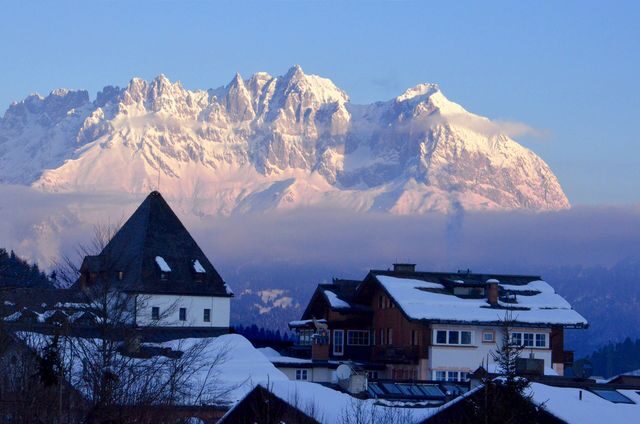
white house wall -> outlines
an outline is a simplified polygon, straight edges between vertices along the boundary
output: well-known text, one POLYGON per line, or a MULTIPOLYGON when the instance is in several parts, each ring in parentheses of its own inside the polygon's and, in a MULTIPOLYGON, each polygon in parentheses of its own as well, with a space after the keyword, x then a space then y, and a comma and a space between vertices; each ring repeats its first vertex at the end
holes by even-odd
POLYGON ((308 372, 308 381, 317 382, 323 382, 327 383, 332 382, 336 379, 334 377, 335 371, 326 367, 298 368, 294 366, 287 365, 273 364, 281 371, 291 380, 296 380, 296 370, 301 369, 306 369, 308 372))
POLYGON ((136 300, 136 325, 145 326, 153 325, 175 327, 229 327, 230 321, 230 297, 197 296, 145 294, 139 294, 136 300), (152 321, 152 307, 159 307, 160 321, 152 321), (211 322, 204 322, 204 309, 211 309, 211 322), (186 308, 186 320, 182 322, 179 318, 180 308, 186 308))
MULTIPOLYGON (((474 372, 482 363, 487 369, 487 365, 495 364, 490 352, 496 352, 502 343, 503 335, 503 329, 499 327, 450 326, 443 326, 433 325, 432 330, 432 341, 433 345, 429 347, 429 372, 426 378, 433 378, 433 371, 457 371, 474 372), (453 345, 436 345, 435 330, 457 330, 472 331, 472 345, 461 346, 453 345), (482 333, 489 330, 495 333, 495 343, 482 343, 482 333)), ((547 333, 547 348, 526 348, 521 355, 527 357, 532 353, 536 359, 543 359, 545 368, 548 369, 552 368, 550 343, 550 328, 513 328, 513 332, 547 333)))

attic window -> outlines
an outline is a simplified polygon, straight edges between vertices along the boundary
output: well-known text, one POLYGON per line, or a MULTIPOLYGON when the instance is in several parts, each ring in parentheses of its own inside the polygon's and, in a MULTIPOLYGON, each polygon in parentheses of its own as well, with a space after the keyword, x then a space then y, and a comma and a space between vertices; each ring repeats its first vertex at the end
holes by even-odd
POLYGON ((160 279, 164 281, 168 279, 168 276, 171 271, 171 269, 165 260, 160 256, 156 256, 155 259, 156 263, 160 269, 160 279))
POLYGON ((193 265, 194 271, 198 274, 202 274, 206 273, 205 269, 204 268, 198 260, 194 260, 193 265))

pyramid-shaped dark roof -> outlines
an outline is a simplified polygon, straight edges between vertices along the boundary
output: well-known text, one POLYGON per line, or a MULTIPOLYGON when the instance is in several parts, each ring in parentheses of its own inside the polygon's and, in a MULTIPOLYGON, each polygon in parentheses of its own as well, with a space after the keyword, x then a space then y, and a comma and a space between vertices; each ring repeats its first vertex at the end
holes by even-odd
POLYGON ((159 192, 153 190, 105 247, 99 255, 85 257, 82 267, 83 272, 96 273, 114 284, 124 291, 146 293, 220 296, 232 296, 226 284, 203 252, 159 192), (162 270, 168 266, 171 271, 162 270))

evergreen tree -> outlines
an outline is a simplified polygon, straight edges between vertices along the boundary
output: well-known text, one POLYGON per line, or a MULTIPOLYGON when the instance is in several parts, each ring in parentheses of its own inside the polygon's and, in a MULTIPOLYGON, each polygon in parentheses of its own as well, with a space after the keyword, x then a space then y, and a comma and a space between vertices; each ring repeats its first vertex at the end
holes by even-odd
POLYGON ((38 375, 41 382, 46 387, 56 386, 58 383, 62 373, 62 365, 60 357, 59 344, 59 336, 56 334, 43 350, 42 355, 40 358, 39 363, 38 375))

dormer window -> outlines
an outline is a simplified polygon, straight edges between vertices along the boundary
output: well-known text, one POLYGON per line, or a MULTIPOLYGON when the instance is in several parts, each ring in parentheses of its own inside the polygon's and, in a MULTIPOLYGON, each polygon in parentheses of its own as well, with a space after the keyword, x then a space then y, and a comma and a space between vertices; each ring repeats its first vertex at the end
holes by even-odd
POLYGON ((165 281, 168 279, 169 274, 171 271, 171 269, 167 262, 160 256, 156 256, 155 259, 156 263, 158 266, 160 270, 160 280, 165 281))
POLYGON ((199 261, 199 260, 195 259, 193 263, 194 271, 199 274, 203 274, 207 272, 205 270, 204 268, 199 261))
POLYGON ((195 275, 195 280, 198 282, 202 282, 204 278, 204 276, 206 272, 204 268, 199 261, 197 259, 193 261, 193 268, 195 275))

